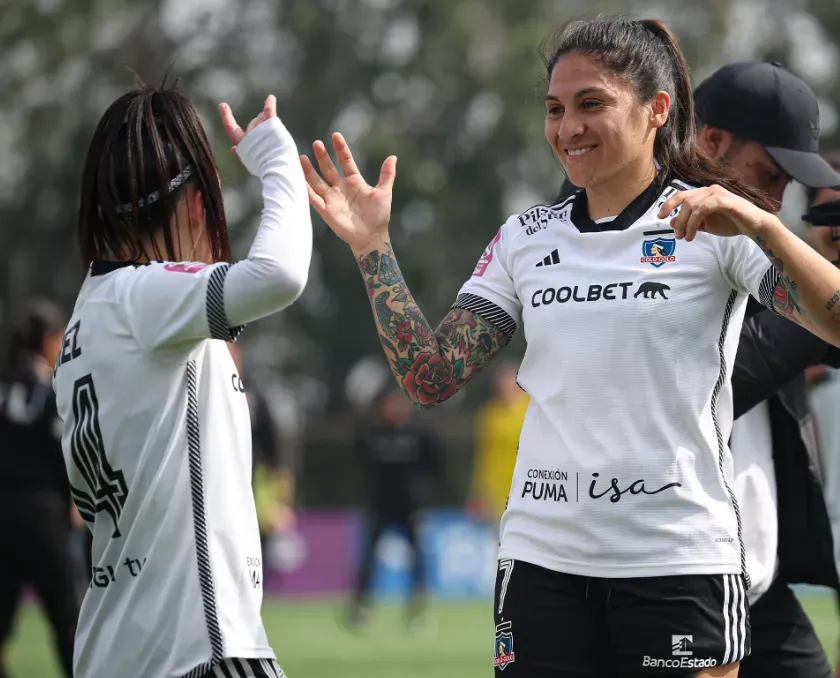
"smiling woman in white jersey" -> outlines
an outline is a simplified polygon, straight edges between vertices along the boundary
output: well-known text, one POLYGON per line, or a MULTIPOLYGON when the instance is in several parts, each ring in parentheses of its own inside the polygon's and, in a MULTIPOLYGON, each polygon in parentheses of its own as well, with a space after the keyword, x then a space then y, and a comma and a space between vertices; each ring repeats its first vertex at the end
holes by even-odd
POLYGON ((312 249, 312 228, 305 183, 294 141, 276 115, 273 95, 243 133, 226 104, 220 106, 223 124, 242 163, 262 182, 263 212, 248 258, 232 265, 216 162, 194 106, 175 88, 157 90, 142 87, 118 98, 106 112, 95 131, 84 167, 77 237, 87 269, 56 367, 54 385, 63 426, 63 447, 73 499, 93 534, 92 579, 80 612, 73 667, 77 678, 200 678, 206 676, 283 676, 261 622, 262 570, 259 533, 251 482, 251 437, 247 401, 226 341, 235 341, 246 324, 293 304, 306 284, 312 249))
POLYGON ((748 294, 812 327, 834 344, 840 343, 840 327, 830 312, 840 295, 840 273, 787 231, 767 209, 769 201, 730 178, 697 152, 689 72, 675 38, 661 22, 604 17, 566 26, 547 60, 546 138, 581 194, 557 206, 538 206, 510 218, 491 241, 438 331, 432 331, 408 290, 390 246, 388 232, 396 158, 386 158, 377 187, 365 184, 341 135, 332 137, 343 177, 320 142, 313 145, 321 173, 303 156, 311 204, 353 251, 365 279, 381 341, 394 374, 411 400, 428 407, 449 398, 500 351, 521 324, 529 344, 517 380, 532 398, 523 427, 508 507, 502 520, 499 570, 494 609, 496 675, 533 678, 634 677, 664 675, 735 676, 749 643, 745 576, 737 504, 731 490, 732 458, 726 446, 732 417, 730 372, 748 294))

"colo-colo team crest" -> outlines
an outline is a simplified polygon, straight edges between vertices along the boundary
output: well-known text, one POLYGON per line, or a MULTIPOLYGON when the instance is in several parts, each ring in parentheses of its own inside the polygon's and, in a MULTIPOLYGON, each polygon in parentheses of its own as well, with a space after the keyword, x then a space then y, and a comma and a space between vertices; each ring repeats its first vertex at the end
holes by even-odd
POLYGON ((513 649, 513 635, 511 630, 512 622, 505 622, 496 626, 494 666, 502 670, 515 661, 515 655, 513 649))
POLYGON ((648 263, 655 267, 661 267, 663 264, 677 261, 674 255, 676 243, 675 238, 666 238, 659 237, 649 240, 644 240, 642 244, 642 254, 641 263, 648 263))

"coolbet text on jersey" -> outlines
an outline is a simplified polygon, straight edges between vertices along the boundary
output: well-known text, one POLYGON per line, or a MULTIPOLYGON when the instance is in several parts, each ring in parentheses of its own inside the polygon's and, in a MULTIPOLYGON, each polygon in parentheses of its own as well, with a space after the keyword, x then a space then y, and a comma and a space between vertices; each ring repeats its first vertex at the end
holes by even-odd
POLYGON ((506 512, 502 518, 500 558, 524 561, 567 574, 622 578, 686 574, 733 574, 745 572, 739 510, 731 485, 734 467, 727 443, 732 425, 732 396, 729 381, 748 293, 769 306, 778 276, 765 255, 747 236, 724 238, 699 233, 693 242, 677 241, 667 221, 656 218, 662 202, 685 184, 657 182, 616 219, 594 223, 587 216, 584 192, 552 207, 537 206, 508 220, 488 246, 454 304, 493 321, 511 336, 519 325, 525 326, 527 349, 517 380, 532 399, 524 423, 506 512))
POLYGON ((236 340, 244 324, 290 305, 305 282, 311 254, 311 227, 306 189, 293 140, 278 119, 270 119, 251 132, 237 149, 245 166, 262 180, 265 208, 249 258, 235 264, 154 263, 138 265, 94 261, 80 291, 53 379, 63 425, 63 447, 73 499, 93 534, 93 577, 82 606, 76 639, 75 674, 78 678, 171 677, 199 678, 228 658, 248 658, 265 667, 265 675, 280 675, 261 620, 262 556, 252 484, 251 429, 245 392, 226 342, 236 340))

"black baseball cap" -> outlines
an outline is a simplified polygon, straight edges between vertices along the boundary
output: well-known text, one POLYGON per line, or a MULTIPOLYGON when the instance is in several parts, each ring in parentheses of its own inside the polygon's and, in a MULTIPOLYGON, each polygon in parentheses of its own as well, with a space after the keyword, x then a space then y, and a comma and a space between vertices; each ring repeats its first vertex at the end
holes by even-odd
POLYGON ((736 62, 720 68, 697 87, 694 94, 696 116, 701 123, 729 131, 738 137, 760 143, 780 168, 792 178, 810 188, 840 187, 840 176, 819 154, 819 108, 817 96, 805 82, 785 69, 777 62, 736 62))

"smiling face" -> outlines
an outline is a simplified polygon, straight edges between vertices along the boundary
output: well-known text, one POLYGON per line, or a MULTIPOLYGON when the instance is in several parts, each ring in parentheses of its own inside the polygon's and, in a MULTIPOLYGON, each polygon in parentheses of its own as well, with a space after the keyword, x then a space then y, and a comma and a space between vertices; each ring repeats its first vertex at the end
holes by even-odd
POLYGON ((545 132, 547 140, 559 158, 571 182, 582 188, 605 188, 614 183, 635 179, 636 173, 653 175, 653 149, 656 129, 667 120, 670 98, 666 92, 660 92, 651 103, 639 104, 633 85, 626 79, 620 77, 596 60, 571 51, 559 59, 552 72, 545 102, 546 108, 545 132))

